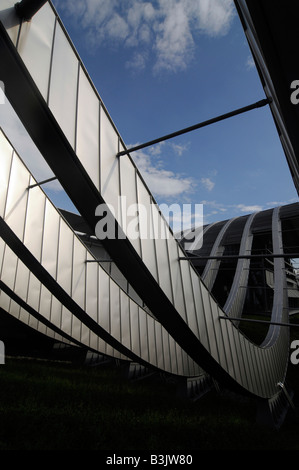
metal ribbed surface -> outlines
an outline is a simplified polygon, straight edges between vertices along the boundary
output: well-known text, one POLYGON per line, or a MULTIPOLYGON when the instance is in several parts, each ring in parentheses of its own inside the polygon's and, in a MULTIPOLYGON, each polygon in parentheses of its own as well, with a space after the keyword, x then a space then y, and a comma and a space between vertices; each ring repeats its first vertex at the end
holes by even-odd
MULTIPOLYGON (((221 320, 223 312, 190 262, 179 260, 186 255, 175 239, 168 226, 155 205, 153 199, 140 174, 129 156, 117 157, 117 153, 125 147, 102 102, 89 79, 60 22, 50 4, 46 4, 34 17, 31 23, 21 27, 18 49, 19 55, 13 52, 6 36, 2 35, 2 51, 7 62, 6 73, 10 73, 10 66, 17 64, 19 73, 24 77, 24 84, 32 93, 33 98, 38 92, 28 79, 28 72, 34 79, 46 62, 50 62, 49 75, 36 84, 46 101, 39 100, 38 109, 43 110, 50 120, 46 103, 61 128, 52 122, 51 132, 62 133, 70 146, 67 150, 74 163, 68 167, 76 175, 81 186, 87 188, 86 197, 102 199, 114 208, 116 221, 127 236, 122 245, 124 249, 122 259, 118 256, 119 246, 109 244, 111 254, 115 256, 115 263, 124 269, 126 253, 131 253, 137 269, 127 270, 132 286, 147 303, 164 328, 161 332, 163 343, 173 349, 177 342, 189 355, 184 357, 190 367, 189 356, 207 371, 217 378, 226 380, 246 391, 267 399, 277 392, 277 383, 284 381, 286 364, 288 360, 288 345, 285 330, 280 328, 269 348, 262 348, 252 343, 229 321, 221 320), (125 196, 129 202, 147 207, 153 238, 142 239, 148 219, 140 212, 137 238, 132 239, 128 234, 128 221, 119 204, 119 196, 125 196), (84 113, 79 103, 86 97, 92 107, 92 129, 85 128, 84 113), (53 29, 53 35, 43 53, 43 62, 39 61, 41 42, 44 32, 53 29), (31 44, 32 54, 27 62, 23 53, 29 40, 31 44), (140 276, 149 279, 149 284, 145 287, 140 285, 140 276), (24 70, 19 62, 22 58, 28 70, 24 70), (71 81, 66 91, 66 75, 71 81), (172 341, 166 330, 170 332, 176 341, 172 341), (99 174, 93 169, 99 167, 99 174), (61 57, 62 50, 65 60, 61 57)), ((140 354, 148 361, 157 355, 148 346, 151 336, 159 324, 151 317, 139 311, 140 354)), ((77 257, 73 268, 75 275, 73 284, 76 288, 75 301, 84 309, 84 295, 82 285, 86 285, 87 271, 83 269, 84 247, 77 244, 72 247, 77 257)), ((73 179, 59 172, 64 186, 73 196, 75 205, 80 206, 82 215, 88 218, 93 208, 81 206, 80 197, 72 190, 73 179)), ((224 232, 223 244, 235 237, 237 243, 241 238, 246 218, 236 220, 240 230, 224 232)), ((5 221, 21 239, 23 229, 19 217, 14 213, 5 221)), ((119 311, 120 305, 116 285, 110 283, 110 293, 115 311, 119 311)), ((109 332, 119 338, 119 317, 113 316, 109 325, 109 332)), ((51 161, 53 172, 60 171, 61 162, 54 162, 50 149, 45 149, 45 158, 51 161)), ((19 114, 26 113, 20 98, 13 103, 19 114)), ((169 355, 164 356, 166 370, 171 368, 169 355)), ((275 308, 284 310, 285 304, 276 303, 275 308)), ((7 91, 13 95, 15 91, 12 84, 7 91)), ((60 146, 60 140, 55 139, 55 144, 60 146)))

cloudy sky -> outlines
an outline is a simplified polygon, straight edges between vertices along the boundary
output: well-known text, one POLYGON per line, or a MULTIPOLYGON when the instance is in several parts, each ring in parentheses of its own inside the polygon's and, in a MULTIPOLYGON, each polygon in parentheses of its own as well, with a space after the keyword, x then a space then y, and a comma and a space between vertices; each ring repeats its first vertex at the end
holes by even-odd
MULTIPOLYGON (((265 97, 238 17, 232 0, 76 0, 54 0, 54 4, 97 89, 125 143, 129 147, 148 141, 255 102, 265 97)), ((267 106, 147 148, 132 155, 158 203, 177 204, 202 204, 205 223, 233 217, 298 200, 270 112, 267 106)), ((40 157, 31 149, 30 158, 40 176, 52 176, 40 162, 40 157)), ((48 186, 56 203, 63 205, 62 193, 57 186, 48 186)), ((6 126, 12 130, 16 125, 13 117, 9 118, 5 112, 6 126)), ((19 125, 18 133, 26 149, 25 133, 19 125)))

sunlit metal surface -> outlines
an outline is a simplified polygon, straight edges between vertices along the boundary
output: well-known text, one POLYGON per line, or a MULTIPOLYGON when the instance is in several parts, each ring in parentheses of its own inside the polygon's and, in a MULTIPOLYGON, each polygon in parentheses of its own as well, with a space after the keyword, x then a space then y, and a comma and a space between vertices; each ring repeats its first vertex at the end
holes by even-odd
POLYGON ((27 189, 36 182, 1 131, 0 138, 0 164, 3 171, 1 178, 1 244, 0 248, 1 282, 8 288, 0 293, 0 306, 15 317, 45 334, 52 335, 51 326, 63 337, 96 352, 120 359, 135 359, 168 373, 185 376, 196 376, 202 374, 201 370, 174 341, 160 324, 129 296, 98 263, 87 263, 95 258, 56 209, 39 186, 27 189), (22 254, 12 243, 12 237, 3 232, 4 223, 9 227, 51 278, 51 283, 47 281, 47 276, 42 277, 28 257, 22 259, 22 254), (60 290, 73 300, 80 311, 85 312, 81 320, 74 312, 67 307, 60 290), (83 320, 88 317, 105 332, 110 341, 105 341, 100 329, 95 330, 83 320), (9 289, 13 295, 14 301, 9 296, 9 289), (51 289, 51 285, 57 285, 56 290, 51 289), (123 353, 127 349, 128 355, 123 353))

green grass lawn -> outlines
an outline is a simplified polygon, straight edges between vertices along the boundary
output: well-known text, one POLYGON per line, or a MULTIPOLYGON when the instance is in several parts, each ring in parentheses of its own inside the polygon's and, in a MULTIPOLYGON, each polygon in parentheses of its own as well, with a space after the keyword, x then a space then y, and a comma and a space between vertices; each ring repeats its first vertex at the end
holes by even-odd
MULTIPOLYGON (((85 367, 68 363, 12 358, 7 358, 6 363, 0 367, 0 450, 103 450, 107 451, 140 450, 167 452, 172 451, 217 450, 299 450, 298 424, 290 414, 279 431, 266 429, 257 425, 255 421, 255 403, 227 394, 219 394, 213 391, 194 403, 178 397, 176 384, 163 381, 144 380, 130 383, 122 374, 120 368, 113 366, 85 367)), ((296 382, 299 366, 293 366, 291 373, 296 382)))

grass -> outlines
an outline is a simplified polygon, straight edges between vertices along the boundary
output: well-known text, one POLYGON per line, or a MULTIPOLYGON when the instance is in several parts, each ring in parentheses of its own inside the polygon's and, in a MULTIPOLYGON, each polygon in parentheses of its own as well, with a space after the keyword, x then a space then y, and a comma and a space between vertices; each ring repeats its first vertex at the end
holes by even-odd
MULTIPOLYGON (((113 366, 102 366, 94 368, 67 363, 12 358, 8 358, 5 365, 0 367, 0 450, 93 450, 116 451, 133 450, 160 451, 231 450, 299 450, 298 433, 298 423, 292 417, 288 417, 279 431, 269 430, 257 425, 255 421, 255 403, 226 394, 209 393, 194 403, 178 397, 175 384, 162 381, 147 380, 136 382, 131 382, 124 378, 119 367, 113 366)), ((293 375, 299 374, 294 367, 293 375)))

